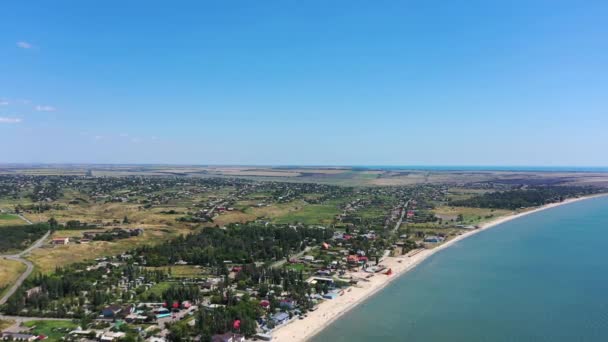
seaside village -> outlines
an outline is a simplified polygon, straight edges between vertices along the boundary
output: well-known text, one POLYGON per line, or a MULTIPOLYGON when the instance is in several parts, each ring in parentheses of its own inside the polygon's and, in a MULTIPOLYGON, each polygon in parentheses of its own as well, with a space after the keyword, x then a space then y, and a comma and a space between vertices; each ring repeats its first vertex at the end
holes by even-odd
MULTIPOLYGON (((22 292, 7 303, 6 312, 23 316, 62 318, 46 327, 45 320, 38 320, 33 324, 16 324, 2 331, 3 340, 29 341, 42 340, 54 335, 56 339, 75 341, 93 341, 144 340, 152 342, 191 340, 199 341, 230 342, 250 340, 273 340, 273 332, 294 321, 304 320, 321 305, 346 295, 355 287, 363 287, 375 277, 390 277, 394 271, 382 262, 389 256, 409 257, 443 241, 444 236, 419 234, 414 240, 396 230, 403 220, 414 220, 416 215, 416 200, 395 207, 385 223, 391 225, 381 231, 359 229, 353 224, 345 224, 343 229, 330 229, 297 225, 275 226, 267 222, 257 222, 212 230, 227 236, 193 236, 194 241, 182 240, 111 257, 98 258, 92 263, 84 263, 57 270, 53 276, 40 275, 24 284, 22 292), (254 262, 244 263, 231 260, 216 260, 216 256, 236 254, 217 250, 214 255, 197 256, 190 253, 209 253, 206 244, 219 244, 238 249, 250 237, 228 234, 233 231, 240 235, 241 229, 255 232, 256 239, 263 240, 273 237, 271 241, 244 247, 261 251, 254 262), (276 237, 279 230, 295 235, 276 237)), ((116 230, 106 233, 111 235, 141 235, 140 229, 116 230)), ((362 205, 356 200, 345 207, 342 219, 362 205)), ((51 240, 52 244, 69 244, 69 238, 58 237, 51 240)), ((82 243, 95 238, 96 233, 84 234, 82 243)))
POLYGON ((536 206, 538 197, 545 203, 583 194, 578 188, 534 189, 506 191, 495 196, 481 195, 447 204, 448 187, 443 185, 419 185, 407 187, 350 188, 316 184, 296 184, 209 178, 184 181, 177 178, 97 178, 59 177, 41 178, 22 176, 5 178, 7 194, 17 199, 25 188, 37 205, 15 205, 15 214, 46 216, 43 222, 13 229, 15 237, 27 230, 44 240, 44 234, 52 233, 37 250, 39 255, 54 257, 70 251, 98 253, 90 258, 82 258, 34 273, 25 278, 1 307, 0 330, 2 340, 29 341, 195 341, 232 342, 250 340, 284 340, 287 331, 328 321, 351 303, 361 300, 447 241, 480 227, 480 222, 504 215, 518 208, 536 206), (70 218, 70 210, 116 209, 127 204, 138 219, 121 215, 108 218, 78 216, 83 222, 70 218), (455 205, 492 205, 486 209, 463 211, 452 210, 455 205), (62 200, 60 188, 74 189, 78 197, 62 200), (48 212, 64 214, 58 223, 48 212), (182 231, 169 237, 168 226, 182 231), (104 249, 123 244, 119 252, 104 249), (280 209, 282 215, 301 215, 268 217, 280 209), (222 222, 222 218, 231 215, 232 219, 222 222))

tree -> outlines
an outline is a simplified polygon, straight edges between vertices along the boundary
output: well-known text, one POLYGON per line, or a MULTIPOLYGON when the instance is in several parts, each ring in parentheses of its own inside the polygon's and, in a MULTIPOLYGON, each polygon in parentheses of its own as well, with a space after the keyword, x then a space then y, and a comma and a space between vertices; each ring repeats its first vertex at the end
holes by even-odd
POLYGON ((58 226, 58 221, 53 217, 51 217, 48 221, 48 223, 50 227, 51 230, 56 230, 58 226))
POLYGON ((186 341, 188 336, 188 334, 187 330, 179 321, 178 323, 172 324, 169 329, 169 331, 168 340, 172 342, 179 342, 186 341))

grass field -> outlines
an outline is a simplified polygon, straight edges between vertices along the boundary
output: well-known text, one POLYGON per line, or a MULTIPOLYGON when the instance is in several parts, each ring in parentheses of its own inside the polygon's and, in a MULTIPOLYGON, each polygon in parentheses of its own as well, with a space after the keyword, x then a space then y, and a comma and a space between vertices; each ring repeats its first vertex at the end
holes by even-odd
POLYGON ((206 224, 206 226, 216 226, 214 225, 224 226, 230 223, 243 223, 257 219, 255 215, 249 212, 235 211, 231 212, 226 212, 222 214, 215 217, 213 223, 206 224))
POLYGON ((467 207, 439 206, 433 210, 436 216, 441 217, 443 221, 456 220, 459 214, 464 218, 461 224, 470 225, 474 225, 497 218, 498 217, 507 215, 512 213, 512 211, 499 209, 473 208, 467 207))
POLYGON ((478 189, 456 188, 450 188, 449 191, 448 196, 451 201, 463 200, 471 198, 475 196, 484 194, 485 193, 490 192, 490 190, 482 189, 478 189))
POLYGON ((25 271, 26 267, 25 265, 17 261, 0 258, 0 295, 3 291, 1 290, 14 283, 19 276, 25 271))
MULTIPOLYGON (((93 223, 111 223, 115 220, 122 221, 125 216, 128 217, 130 222, 135 225, 146 224, 156 225, 163 224, 174 224, 176 215, 167 215, 158 213, 166 208, 155 208, 155 210, 140 210, 140 205, 136 204, 114 203, 87 203, 89 204, 71 205, 66 205, 67 209, 61 210, 49 210, 40 214, 32 213, 24 214, 24 216, 34 222, 46 222, 53 216, 59 223, 64 223, 70 220, 78 220, 82 222, 93 223)), ((170 207, 179 212, 185 211, 185 207, 170 207)))
POLYGON ((156 284, 146 291, 141 294, 139 298, 144 298, 149 295, 152 294, 156 294, 157 296, 161 296, 163 292, 171 287, 171 283, 169 282, 161 282, 157 284, 156 284))
POLYGON ((160 270, 168 272, 170 270, 172 277, 177 278, 188 278, 201 276, 203 273, 203 269, 200 268, 193 265, 173 265, 175 266, 155 267, 147 267, 147 269, 152 270, 160 270))
POLYGON ((273 204, 269 206, 259 207, 246 206, 251 204, 250 201, 243 201, 239 203, 242 211, 227 212, 215 217, 211 226, 217 225, 222 226, 229 223, 238 222, 242 223, 260 218, 266 218, 280 224, 300 222, 306 224, 328 224, 332 223, 335 216, 340 213, 339 205, 339 201, 333 201, 326 204, 309 204, 302 200, 297 200, 287 203, 273 204))
POLYGON ((26 222, 22 220, 17 216, 12 214, 0 213, 0 227, 5 226, 13 225, 26 224, 26 222))
POLYGON ((66 335, 66 333, 73 330, 77 328, 77 324, 69 321, 62 321, 47 320, 43 321, 31 321, 23 323, 24 326, 31 328, 31 333, 37 335, 44 335, 49 338, 44 341, 58 341, 62 340, 62 337, 66 335))
POLYGON ((305 206, 300 210, 287 213, 274 219, 275 222, 280 223, 297 223, 297 222, 305 224, 331 224, 334 220, 335 216, 341 212, 337 205, 333 204, 322 204, 316 205, 309 205, 305 206))
MULTIPOLYGON (((33 251, 28 258, 34 263, 38 271, 45 273, 49 273, 55 270, 56 266, 63 266, 71 263, 90 260, 103 256, 114 255, 119 254, 145 244, 158 243, 188 232, 190 230, 174 228, 170 229, 162 227, 148 227, 141 236, 117 240, 111 242, 101 241, 94 241, 87 244, 78 244, 74 243, 66 245, 50 247, 40 248, 33 251)), ((53 236, 58 236, 75 234, 79 234, 81 231, 56 231, 53 236)))

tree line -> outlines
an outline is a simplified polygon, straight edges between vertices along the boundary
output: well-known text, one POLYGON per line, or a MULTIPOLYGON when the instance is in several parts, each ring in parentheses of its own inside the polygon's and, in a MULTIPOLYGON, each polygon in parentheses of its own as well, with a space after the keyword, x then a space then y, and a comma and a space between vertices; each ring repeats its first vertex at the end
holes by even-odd
POLYGON ((567 198, 592 194, 598 192, 598 190, 590 187, 576 187, 557 186, 553 187, 542 187, 492 192, 478 195, 468 199, 464 199, 450 202, 450 205, 455 206, 476 207, 481 208, 504 209, 514 210, 520 208, 532 207, 539 206, 550 203, 560 202, 567 198))

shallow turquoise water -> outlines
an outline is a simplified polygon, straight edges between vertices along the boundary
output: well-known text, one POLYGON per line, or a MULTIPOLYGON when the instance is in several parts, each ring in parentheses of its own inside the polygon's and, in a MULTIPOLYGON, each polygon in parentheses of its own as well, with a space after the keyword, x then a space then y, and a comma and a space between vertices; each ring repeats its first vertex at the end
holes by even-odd
POLYGON ((445 250, 439 252, 337 321, 316 337, 314 341, 490 341, 608 341, 608 198, 604 197, 574 203, 533 214, 501 225, 466 239, 445 250))

